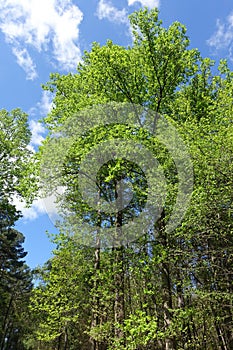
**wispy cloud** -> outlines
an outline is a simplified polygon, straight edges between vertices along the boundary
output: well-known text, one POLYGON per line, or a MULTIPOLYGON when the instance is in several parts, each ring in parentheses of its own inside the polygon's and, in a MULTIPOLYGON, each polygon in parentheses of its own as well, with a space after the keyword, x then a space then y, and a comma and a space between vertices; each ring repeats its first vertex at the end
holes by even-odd
POLYGON ((33 61, 27 50, 25 48, 21 48, 13 47, 12 51, 15 56, 16 56, 17 62, 21 68, 23 68, 26 73, 26 76, 28 80, 33 80, 37 77, 36 66, 33 62, 33 61))
POLYGON ((122 24, 123 23, 128 24, 128 20, 127 13, 126 9, 124 9, 120 10, 113 6, 111 2, 109 1, 104 0, 100 0, 97 7, 97 15, 100 20, 104 19, 108 19, 111 22, 122 24))
POLYGON ((233 48, 233 13, 231 13, 226 19, 224 23, 218 19, 217 18, 216 24, 216 28, 217 26, 215 33, 207 40, 207 44, 211 47, 218 51, 219 50, 226 49, 228 50, 228 54, 232 60, 233 58, 232 50, 233 48))
POLYGON ((31 139, 31 141, 28 147, 33 153, 35 152, 35 148, 40 145, 44 139, 46 134, 46 130, 43 126, 41 122, 37 120, 42 118, 46 116, 50 111, 52 107, 52 103, 53 95, 48 91, 43 91, 42 94, 41 100, 33 107, 28 111, 28 115, 29 115, 31 119, 29 122, 29 126, 32 134, 31 139))
POLYGON ((159 0, 128 0, 128 6, 134 5, 134 4, 138 2, 141 3, 142 6, 148 6, 146 7, 151 8, 158 7, 160 2, 159 0))
POLYGON ((13 52, 17 59, 18 64, 25 70, 28 79, 35 79, 37 75, 35 65, 31 57, 33 50, 39 52, 47 51, 51 52, 51 62, 57 64, 62 70, 70 70, 74 69, 81 58, 81 52, 78 44, 79 34, 79 26, 82 20, 83 15, 79 8, 69 0, 0 0, 0 29, 4 34, 7 42, 12 45, 13 52))
POLYGON ((54 96, 53 95, 50 91, 44 90, 42 92, 41 100, 33 107, 28 111, 29 116, 35 118, 33 119, 40 117, 45 117, 50 111, 52 107, 53 102, 52 101, 54 96))

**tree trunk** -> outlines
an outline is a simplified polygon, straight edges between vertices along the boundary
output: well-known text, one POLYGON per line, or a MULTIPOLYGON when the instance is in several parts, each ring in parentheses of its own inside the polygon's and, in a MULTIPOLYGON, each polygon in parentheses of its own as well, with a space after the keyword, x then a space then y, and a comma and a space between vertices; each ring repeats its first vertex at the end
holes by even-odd
POLYGON ((125 288, 124 283, 124 248, 121 244, 122 236, 122 226, 123 222, 122 211, 121 212, 122 206, 122 193, 121 184, 118 193, 116 187, 116 182, 115 185, 115 200, 118 199, 120 204, 118 210, 116 214, 116 224, 115 222, 116 230, 116 247, 113 247, 114 260, 115 266, 114 280, 115 290, 114 316, 115 326, 115 338, 121 340, 125 346, 124 331, 117 325, 123 326, 125 315, 124 291, 125 288))
MULTIPOLYGON (((94 287, 93 306, 94 304, 93 314, 92 327, 94 327, 98 326, 100 322, 99 317, 100 299, 98 293, 99 280, 100 260, 100 246, 101 244, 99 232, 97 232, 96 239, 96 244, 94 256, 94 268, 95 276, 94 283, 94 287)), ((96 339, 92 339, 93 350, 101 350, 100 343, 96 339)), ((98 219, 97 226, 101 228, 101 213, 99 209, 98 211, 98 219)))
POLYGON ((8 320, 10 313, 12 305, 14 298, 14 291, 11 295, 6 312, 4 319, 2 332, 2 338, 1 342, 0 347, 1 350, 4 350, 5 345, 3 344, 5 344, 5 340, 7 332, 8 324, 8 320))
MULTIPOLYGON (((167 331, 171 325, 172 319, 171 311, 173 307, 172 302, 172 291, 170 271, 170 267, 169 262, 162 261, 161 268, 162 295, 163 305, 164 330, 167 331)), ((164 209, 158 222, 158 238, 163 247, 163 249, 167 252, 169 248, 169 244, 167 234, 165 230, 165 214, 164 209)), ((173 337, 168 336, 165 340, 165 350, 175 350, 175 341, 173 337)))
MULTIPOLYGON (((162 272, 162 281, 163 301, 164 321, 164 327, 166 332, 169 328, 171 324, 172 320, 171 313, 172 305, 171 284, 170 278, 169 265, 165 263, 163 263, 162 272)), ((175 348, 175 343, 173 338, 167 337, 165 340, 165 350, 174 350, 175 348)))
MULTIPOLYGON (((121 248, 116 248, 114 249, 115 257, 115 268, 116 270, 114 278, 115 286, 115 297, 114 314, 114 318, 115 324, 123 325, 125 316, 124 311, 125 307, 124 302, 124 276, 123 255, 123 247, 119 247, 121 248)), ((115 337, 119 339, 123 339, 124 337, 124 333, 121 328, 120 329, 117 325, 115 328, 115 337)))

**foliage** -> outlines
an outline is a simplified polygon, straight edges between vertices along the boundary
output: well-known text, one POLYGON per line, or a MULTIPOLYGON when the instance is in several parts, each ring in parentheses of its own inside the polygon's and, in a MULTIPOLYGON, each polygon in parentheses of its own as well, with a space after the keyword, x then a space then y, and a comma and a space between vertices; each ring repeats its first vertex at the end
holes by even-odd
MULTIPOLYGON (((65 75, 53 74, 45 88, 55 93, 53 109, 44 122, 51 133, 40 149, 37 159, 41 160, 53 137, 52 133, 58 130, 78 132, 84 122, 88 125, 95 125, 98 116, 92 112, 107 105, 116 113, 115 104, 138 106, 163 114, 179 133, 189 150, 194 172, 194 186, 192 199, 181 224, 171 232, 166 231, 166 224, 170 217, 179 182, 176 165, 164 144, 139 127, 110 123, 91 128, 88 132, 81 133, 65 154, 57 173, 47 172, 47 181, 51 186, 66 185, 64 208, 76 218, 85 219, 96 228, 95 244, 92 249, 82 245, 78 239, 86 233, 80 229, 74 236, 68 235, 64 226, 60 226, 61 234, 56 238, 57 248, 52 259, 36 274, 40 279, 32 294, 30 307, 34 328, 27 344, 33 349, 76 349, 111 350, 115 349, 142 350, 162 349, 177 350, 186 349, 229 350, 233 347, 232 272, 233 245, 232 236, 232 155, 233 131, 232 118, 233 74, 228 67, 226 61, 221 61, 215 74, 212 68, 215 63, 207 58, 202 58, 197 50, 190 49, 185 27, 179 23, 174 23, 168 28, 163 27, 156 9, 149 11, 145 9, 133 13, 130 18, 134 41, 131 47, 125 48, 108 41, 104 46, 94 43, 90 52, 85 52, 82 63, 78 65, 77 73, 65 75), (107 216, 97 210, 92 210, 82 197, 78 182, 78 176, 81 162, 91 149, 105 141, 123 138, 139 141, 150 150, 162 166, 167 182, 167 196, 158 219, 152 228, 141 231, 140 237, 123 246, 103 247, 99 230, 106 223, 115 230, 122 226, 125 216, 134 217, 136 213, 144 208, 147 192, 147 183, 145 174, 135 162, 127 162, 122 158, 114 159, 103 165, 98 174, 99 197, 108 198, 110 202, 117 199, 116 182, 125 179, 132 184, 134 199, 128 206, 123 215, 107 216), (75 114, 77 125, 72 122, 75 114)), ((65 149, 66 145, 57 143, 58 136, 52 144, 54 150, 65 149)), ((52 166, 58 161, 53 155, 48 162, 52 166)))
POLYGON ((21 215, 12 203, 13 196, 17 196, 21 198, 24 193, 25 189, 24 183, 25 179, 25 175, 28 170, 30 152, 28 151, 27 146, 30 140, 30 133, 27 122, 27 115, 18 109, 10 113, 5 110, 0 110, 0 123, 1 127, 0 134, 0 157, 1 161, 0 166, 0 267, 0 349, 25 349, 23 343, 23 337, 28 332, 27 315, 27 309, 30 293, 32 287, 31 280, 31 274, 28 268, 22 259, 26 256, 23 246, 24 236, 12 227, 21 215))

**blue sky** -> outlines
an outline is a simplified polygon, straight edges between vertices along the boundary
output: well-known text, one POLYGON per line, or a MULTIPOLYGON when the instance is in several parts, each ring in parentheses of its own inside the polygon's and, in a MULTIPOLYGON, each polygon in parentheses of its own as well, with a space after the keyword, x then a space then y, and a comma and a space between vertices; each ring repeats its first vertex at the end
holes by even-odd
MULTIPOLYGON (((54 72, 66 73, 70 71, 74 72, 77 64, 81 59, 84 50, 90 50, 93 40, 104 44, 108 38, 121 45, 127 45, 131 44, 127 15, 142 6, 154 7, 158 5, 160 12, 160 17, 166 27, 174 21, 179 21, 186 25, 191 42, 190 46, 198 48, 203 56, 211 57, 217 61, 221 58, 228 58, 230 67, 233 65, 233 0, 143 0, 139 1, 129 0, 0 0, 0 45, 1 49, 0 60, 0 107, 9 110, 19 107, 29 115, 29 121, 32 134, 31 149, 36 149, 43 139, 45 133, 38 120, 48 112, 51 107, 51 96, 41 90, 41 85, 49 80, 49 73, 54 72)), ((17 223, 17 227, 26 237, 24 248, 29 252, 26 261, 32 267, 42 264, 50 257, 52 247, 46 235, 46 229, 51 233, 56 231, 46 211, 41 200, 35 201, 31 208, 25 209, 23 204, 16 197, 14 200, 18 208, 23 211, 24 217, 17 223)))

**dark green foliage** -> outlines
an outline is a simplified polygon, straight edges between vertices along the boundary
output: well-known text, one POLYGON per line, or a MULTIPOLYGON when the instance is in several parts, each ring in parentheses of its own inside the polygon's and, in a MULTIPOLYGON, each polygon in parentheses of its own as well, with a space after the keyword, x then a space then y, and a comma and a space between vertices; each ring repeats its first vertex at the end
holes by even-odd
POLYGON ((1 160, 0 167, 0 350, 6 350, 11 349, 24 350, 23 338, 28 331, 29 326, 27 322, 27 309, 30 293, 32 286, 32 279, 30 271, 23 260, 27 254, 23 249, 24 236, 14 228, 15 223, 21 215, 12 203, 13 196, 21 197, 25 189, 25 177, 28 167, 30 152, 26 149, 30 139, 30 134, 27 122, 27 118, 26 114, 17 109, 10 113, 4 110, 0 111, 0 123, 1 127, 0 134, 0 156, 1 160))

